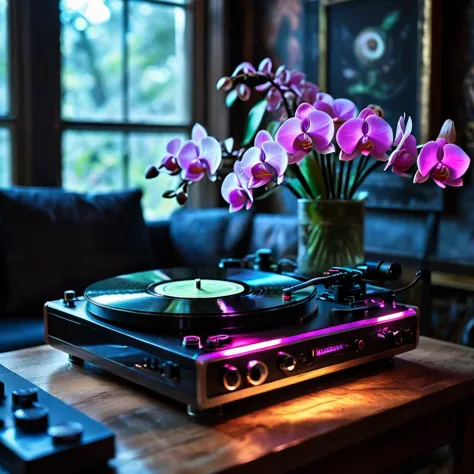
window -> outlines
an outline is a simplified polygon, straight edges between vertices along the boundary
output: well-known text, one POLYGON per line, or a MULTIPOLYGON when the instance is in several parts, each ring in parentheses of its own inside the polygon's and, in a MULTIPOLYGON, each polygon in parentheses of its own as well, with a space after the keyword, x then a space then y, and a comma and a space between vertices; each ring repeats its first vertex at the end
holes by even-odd
POLYGON ((11 132, 12 118, 10 108, 10 93, 9 82, 10 84, 9 51, 8 4, 7 0, 0 0, 0 186, 4 186, 10 184, 11 180, 11 132))
POLYGON ((164 176, 145 185, 144 172, 148 164, 159 162, 165 151, 166 142, 174 136, 188 137, 192 122, 192 112, 190 92, 192 55, 190 45, 191 5, 184 1, 134 0, 60 0, 61 37, 61 66, 62 178, 63 187, 72 190, 107 190, 139 186, 144 190, 144 209, 147 218, 166 217, 176 206, 174 200, 161 199, 161 193, 175 183, 175 178, 164 176))

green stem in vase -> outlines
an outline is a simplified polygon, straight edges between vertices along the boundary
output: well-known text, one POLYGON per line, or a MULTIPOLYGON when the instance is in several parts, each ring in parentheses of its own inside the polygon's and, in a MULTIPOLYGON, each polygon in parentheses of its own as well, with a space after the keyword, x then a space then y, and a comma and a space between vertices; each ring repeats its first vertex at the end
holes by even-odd
POLYGON ((325 187, 324 199, 328 199, 329 195, 329 186, 326 167, 324 157, 320 157, 319 152, 317 155, 319 159, 321 166, 322 173, 324 181, 325 187))
POLYGON ((345 168, 345 164, 346 162, 342 160, 339 160, 339 171, 337 187, 337 199, 341 199, 342 197, 343 180, 343 176, 345 168))
POLYGON ((345 178, 344 189, 344 199, 348 199, 349 198, 348 194, 348 190, 351 173, 353 161, 352 159, 351 161, 349 161, 345 178))
POLYGON ((332 199, 335 199, 334 178, 333 171, 332 173, 333 167, 331 160, 331 155, 324 155, 323 158, 326 162, 326 168, 328 173, 328 177, 329 189, 332 199))
POLYGON ((350 195, 351 199, 355 193, 360 186, 362 185, 365 180, 371 173, 384 164, 384 162, 380 161, 376 161, 373 165, 363 172, 358 181, 354 184, 351 196, 350 195))

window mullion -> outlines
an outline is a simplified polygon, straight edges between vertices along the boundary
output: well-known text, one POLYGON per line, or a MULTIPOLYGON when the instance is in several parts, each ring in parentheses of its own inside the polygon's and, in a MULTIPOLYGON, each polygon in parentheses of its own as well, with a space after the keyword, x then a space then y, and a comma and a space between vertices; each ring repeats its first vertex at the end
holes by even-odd
MULTIPOLYGON (((125 122, 129 122, 129 53, 128 36, 130 27, 130 17, 129 0, 124 0, 123 17, 123 27, 122 50, 122 83, 123 119, 125 122)), ((124 186, 126 189, 129 185, 129 165, 130 161, 129 152, 129 133, 125 130, 123 141, 123 167, 124 173, 123 177, 124 181, 124 186)))

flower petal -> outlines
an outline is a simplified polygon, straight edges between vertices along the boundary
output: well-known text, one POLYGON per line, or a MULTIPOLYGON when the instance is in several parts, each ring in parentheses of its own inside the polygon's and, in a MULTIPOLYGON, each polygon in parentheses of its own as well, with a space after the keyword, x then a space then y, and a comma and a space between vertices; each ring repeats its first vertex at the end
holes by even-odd
POLYGON ((240 170, 249 180, 252 176, 251 169, 257 164, 262 163, 262 152, 260 148, 256 147, 250 147, 244 154, 240 163, 240 170))
POLYGON ((197 145, 194 141, 190 140, 183 144, 177 156, 178 163, 182 169, 187 169, 190 163, 194 160, 199 157, 199 149, 197 145))
POLYGON ((213 137, 204 137, 200 142, 200 158, 205 161, 211 174, 215 174, 221 163, 222 157, 222 150, 220 145, 218 141, 213 137))
POLYGON ((316 97, 316 101, 321 101, 326 103, 332 107, 334 103, 334 101, 333 97, 329 94, 323 92, 319 92, 316 97))
POLYGON ((462 187, 463 185, 463 180, 462 178, 459 178, 455 179, 449 179, 445 181, 445 184, 449 186, 456 187, 462 187))
POLYGON ((405 126, 404 116, 400 116, 399 120, 398 121, 395 135, 395 139, 393 145, 398 146, 401 141, 403 134, 404 134, 405 126))
POLYGON ((257 163, 252 169, 252 176, 249 182, 249 188, 255 188, 260 187, 266 184, 271 181, 274 175, 274 171, 270 166, 265 163, 257 163))
POLYGON ((439 163, 437 154, 440 147, 438 143, 434 141, 430 141, 423 146, 417 160, 418 167, 421 175, 424 176, 428 176, 433 168, 439 163))
POLYGON ((364 119, 364 120, 368 118, 369 116, 376 115, 374 110, 372 108, 368 108, 368 107, 364 109, 359 113, 358 118, 364 119))
POLYGON ((276 134, 275 139, 276 142, 283 146, 288 153, 293 154, 298 153, 300 150, 294 147, 294 141, 302 131, 302 121, 295 117, 294 117, 287 120, 281 125, 276 134))
POLYGON ((464 175, 468 168, 470 164, 470 159, 468 155, 457 145, 449 143, 443 147, 444 155, 442 161, 443 164, 449 168, 450 174, 450 180, 454 180, 464 175))
POLYGON ((433 181, 440 187, 444 189, 446 188, 446 183, 445 181, 441 181, 434 178, 433 177, 433 181))
POLYGON ((366 122, 368 125, 368 130, 367 135, 374 143, 374 147, 370 154, 374 157, 381 157, 391 148, 393 141, 393 131, 389 124, 383 119, 376 115, 367 116, 366 122))
POLYGON ((331 117, 325 112, 315 110, 309 114, 307 118, 308 122, 308 126, 306 133, 312 138, 314 146, 318 151, 327 148, 334 137, 334 123, 331 117))
POLYGON ((258 71, 259 71, 265 74, 270 74, 272 69, 272 60, 268 57, 262 60, 258 66, 258 71))
POLYGON ((281 94, 276 87, 272 87, 269 91, 266 97, 268 103, 267 110, 270 111, 278 110, 279 109, 281 105, 283 100, 281 94))
POLYGON ((335 147, 333 143, 328 143, 330 144, 326 147, 321 149, 316 148, 316 151, 323 155, 327 154, 330 154, 335 152, 335 147))
POLYGON ((401 150, 396 149, 390 154, 389 159, 384 169, 385 172, 390 166, 394 164, 397 159, 402 152, 401 150))
POLYGON ((197 123, 193 126, 193 128, 191 134, 192 140, 196 142, 197 143, 203 138, 208 136, 206 129, 201 125, 197 123))
POLYGON ((313 105, 316 110, 319 110, 324 112, 328 114, 330 117, 334 118, 334 114, 333 109, 328 103, 320 100, 317 100, 313 105))
MULTIPOLYGON (((359 141, 363 136, 362 128, 365 120, 358 118, 349 120, 342 125, 339 129, 336 135, 336 140, 341 149, 344 153, 349 155, 353 153, 357 147, 359 141)), ((357 155, 360 153, 358 151, 357 155)))
POLYGON ((357 117, 357 107, 353 102, 349 100, 344 98, 334 100, 333 108, 333 116, 341 118, 346 121, 353 118, 357 117))
POLYGON ((295 113, 295 117, 301 120, 302 122, 306 118, 307 118, 310 113, 315 111, 316 110, 311 104, 305 103, 301 103, 303 104, 299 105, 295 113))
POLYGON ((409 174, 405 173, 395 166, 393 168, 392 166, 392 171, 396 174, 402 177, 409 177, 409 174))
POLYGON ((236 189, 232 190, 229 196, 229 205, 230 203, 229 211, 232 212, 236 212, 242 209, 245 205, 247 201, 246 194, 241 188, 236 189))
POLYGON ((241 72, 244 74, 255 73, 256 71, 254 67, 251 63, 247 62, 242 62, 237 66, 232 75, 232 78, 241 72))
POLYGON ((288 157, 288 163, 289 165, 299 163, 308 153, 304 151, 300 151, 294 154, 289 156, 288 157))
POLYGON ((406 138, 403 148, 406 150, 407 154, 408 153, 416 159, 418 154, 416 138, 412 135, 411 135, 406 138))
POLYGON ((339 156, 339 159, 342 161, 350 161, 354 159, 358 156, 360 155, 360 153, 358 149, 352 153, 345 153, 342 149, 339 156))
POLYGON ((175 138, 168 142, 168 143, 166 147, 167 152, 171 155, 176 156, 182 144, 182 139, 180 138, 175 138))
POLYGON ((276 172, 277 176, 282 176, 286 169, 288 164, 288 160, 287 153, 283 146, 275 142, 271 141, 264 142, 262 147, 265 154, 265 163, 273 167, 276 172))
POLYGON ((254 141, 254 146, 257 147, 262 148, 263 143, 270 141, 274 142, 273 141, 273 139, 271 135, 268 131, 264 130, 260 130, 257 134, 254 141))
POLYGON ((413 182, 419 184, 425 182, 430 178, 429 174, 425 176, 422 175, 419 170, 417 170, 414 176, 413 182))
POLYGON ((238 178, 236 174, 231 172, 224 179, 221 188, 221 194, 223 198, 226 202, 229 202, 230 196, 231 191, 241 186, 238 178))

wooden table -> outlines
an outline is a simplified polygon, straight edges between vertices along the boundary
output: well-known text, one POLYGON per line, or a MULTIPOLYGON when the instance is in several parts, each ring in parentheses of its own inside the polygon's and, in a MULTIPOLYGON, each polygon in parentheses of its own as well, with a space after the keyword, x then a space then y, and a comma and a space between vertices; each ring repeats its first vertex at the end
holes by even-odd
POLYGON ((113 464, 118 473, 170 472, 175 473, 243 472, 260 474, 285 472, 332 473, 389 473, 391 468, 414 455, 451 443, 454 447, 456 474, 472 474, 474 470, 474 350, 421 337, 419 349, 396 357, 392 367, 369 366, 335 374, 226 406, 223 419, 215 424, 202 424, 188 417, 184 406, 142 389, 87 365, 83 368, 71 365, 66 354, 46 346, 8 353, 0 354, 0 363, 113 429, 117 435, 117 455, 113 464))

